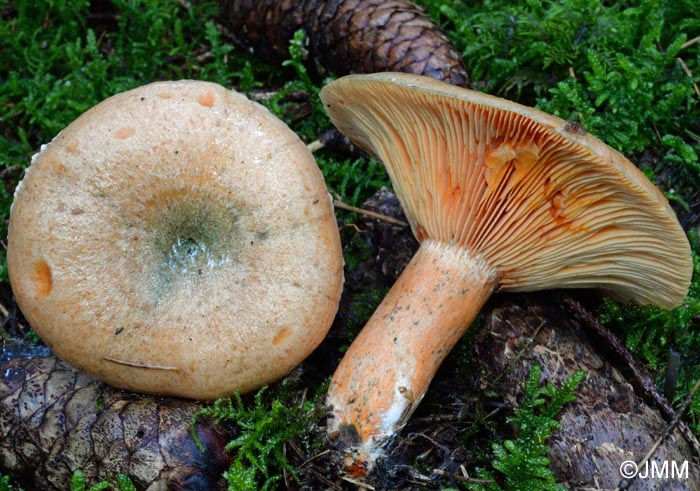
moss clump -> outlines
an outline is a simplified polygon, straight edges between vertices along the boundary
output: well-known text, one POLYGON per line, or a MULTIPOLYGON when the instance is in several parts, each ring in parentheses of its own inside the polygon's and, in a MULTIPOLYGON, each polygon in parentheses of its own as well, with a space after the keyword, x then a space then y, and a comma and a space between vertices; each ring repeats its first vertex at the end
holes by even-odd
POLYGON ((494 0, 472 3, 443 0, 421 0, 433 17, 441 21, 451 38, 462 51, 474 84, 497 95, 513 98, 575 122, 625 154, 632 155, 651 149, 657 157, 653 170, 657 173, 673 168, 667 188, 675 187, 678 195, 690 194, 700 183, 700 133, 698 81, 700 73, 700 43, 695 37, 700 29, 700 20, 696 14, 697 6, 693 0, 643 0, 634 3, 579 0, 520 1, 494 0))
POLYGON ((474 491, 492 491, 511 490, 534 491, 563 491, 567 488, 558 483, 549 467, 548 449, 546 443, 552 432, 560 427, 556 419, 566 403, 575 400, 574 392, 585 376, 584 371, 576 371, 560 388, 551 383, 541 384, 541 368, 535 364, 530 371, 520 406, 514 410, 513 416, 507 418, 507 422, 516 426, 517 438, 493 444, 493 454, 492 469, 479 469, 479 478, 495 481, 490 484, 466 484, 467 489, 474 491))
POLYGON ((232 398, 218 399, 212 406, 199 410, 193 417, 192 432, 193 438, 197 438, 194 432, 195 422, 201 418, 212 418, 215 423, 235 425, 238 435, 225 448, 234 456, 231 465, 225 476, 230 490, 243 491, 264 491, 277 489, 276 484, 281 480, 284 470, 294 476, 295 472, 285 454, 285 443, 292 438, 308 432, 314 420, 314 403, 307 401, 300 406, 290 407, 277 397, 268 402, 262 398, 268 388, 264 387, 257 392, 249 404, 245 404, 239 394, 232 398))

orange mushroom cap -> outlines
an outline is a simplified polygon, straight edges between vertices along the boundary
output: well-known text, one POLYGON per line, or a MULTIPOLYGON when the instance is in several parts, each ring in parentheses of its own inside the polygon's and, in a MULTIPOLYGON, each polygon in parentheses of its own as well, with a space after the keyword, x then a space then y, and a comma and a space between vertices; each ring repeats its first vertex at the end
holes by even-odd
POLYGON ((683 303, 692 275, 691 247, 666 199, 633 164, 616 151, 572 123, 528 107, 421 76, 393 73, 345 76, 325 86, 320 95, 334 124, 360 147, 383 162, 421 247, 346 353, 329 384, 328 401, 333 417, 328 424, 329 437, 346 443, 346 468, 357 475, 365 472, 419 404, 438 367, 493 291, 527 291, 556 288, 600 288, 621 299, 670 308, 683 303))
POLYGON ((17 302, 33 329, 65 361, 115 386, 141 392, 207 399, 248 391, 284 376, 313 350, 325 336, 337 311, 342 285, 343 260, 333 208, 322 176, 306 146, 285 124, 260 105, 235 92, 205 81, 157 82, 110 97, 79 117, 36 155, 16 193, 10 216, 8 262, 10 279, 17 302))
POLYGON ((687 295, 692 273, 690 245, 668 202, 658 189, 624 156, 574 124, 538 110, 486 94, 456 87, 425 77, 396 73, 347 76, 328 84, 320 95, 334 124, 356 144, 384 163, 416 237, 460 245, 479 255, 497 272, 499 291, 528 291, 552 288, 597 287, 620 299, 669 308, 679 305, 687 295))

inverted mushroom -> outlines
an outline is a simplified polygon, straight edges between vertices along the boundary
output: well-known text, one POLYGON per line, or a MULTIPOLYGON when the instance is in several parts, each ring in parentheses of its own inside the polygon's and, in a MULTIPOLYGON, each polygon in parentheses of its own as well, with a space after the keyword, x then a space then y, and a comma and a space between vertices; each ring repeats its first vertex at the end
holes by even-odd
POLYGON ((334 319, 342 287, 342 257, 338 231, 329 195, 315 161, 300 139, 282 122, 257 103, 211 82, 182 81, 153 83, 109 98, 83 114, 36 155, 16 193, 10 216, 8 252, 9 275, 16 300, 31 326, 55 353, 73 366, 117 387, 148 393, 207 399, 251 390, 284 376, 320 343, 334 319))
POLYGON ((349 446, 348 467, 360 474, 366 471, 392 435, 402 428, 423 397, 440 363, 471 323, 486 300, 494 291, 527 291, 557 288, 599 288, 622 300, 670 308, 681 304, 687 293, 692 271, 689 243, 666 199, 629 160, 574 124, 522 105, 420 76, 388 73, 345 76, 325 86, 320 95, 334 124, 355 143, 383 163, 421 247, 347 352, 331 380, 327 399, 333 414, 328 430, 331 437, 349 446))

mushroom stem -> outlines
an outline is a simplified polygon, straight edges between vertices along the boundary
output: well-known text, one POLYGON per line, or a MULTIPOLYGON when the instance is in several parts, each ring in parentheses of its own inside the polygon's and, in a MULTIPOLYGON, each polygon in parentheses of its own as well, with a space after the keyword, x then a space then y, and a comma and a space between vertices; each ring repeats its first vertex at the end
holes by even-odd
POLYGON ((328 400, 333 416, 328 429, 331 438, 348 447, 347 470, 361 476, 381 453, 384 442, 402 428, 423 397, 432 378, 443 360, 470 325, 483 305, 497 286, 497 276, 494 270, 479 256, 462 247, 426 240, 350 347, 333 376, 329 387, 328 400))

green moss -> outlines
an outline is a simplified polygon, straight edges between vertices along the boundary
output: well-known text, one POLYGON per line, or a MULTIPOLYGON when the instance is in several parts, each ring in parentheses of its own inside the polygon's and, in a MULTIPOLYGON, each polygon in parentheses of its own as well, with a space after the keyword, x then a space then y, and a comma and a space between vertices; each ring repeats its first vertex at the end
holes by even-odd
POLYGON ((315 157, 325 177, 328 186, 332 193, 341 198, 345 203, 360 208, 364 202, 381 187, 390 187, 390 181, 383 165, 373 159, 360 158, 339 160, 326 154, 320 154, 315 157))
MULTIPOLYGON (((69 487, 69 491, 99 491, 107 489, 116 489, 120 491, 136 491, 136 487, 128 476, 118 473, 113 484, 108 481, 102 481, 88 486, 84 473, 79 470, 72 475, 69 487)), ((0 491, 23 491, 22 487, 13 484, 9 476, 0 474, 0 491)))
POLYGON ((448 29, 448 34, 462 51, 474 85, 496 94, 515 99, 576 122, 628 156, 650 149, 659 157, 654 170, 675 169, 666 188, 679 187, 676 191, 689 194, 700 185, 700 166, 697 155, 700 151, 700 121, 697 117, 700 101, 696 92, 700 71, 700 42, 685 43, 700 30, 696 3, 691 0, 643 0, 635 3, 580 0, 519 1, 489 0, 482 2, 458 3, 447 0, 422 0, 430 13, 448 29))
POLYGON ((493 444, 492 469, 485 468, 479 470, 479 478, 495 480, 493 484, 467 484, 467 489, 474 491, 565 491, 565 487, 557 483, 549 467, 548 449, 546 443, 551 433, 560 427, 556 419, 566 404, 576 399, 574 392, 585 376, 584 371, 576 371, 560 388, 551 383, 541 384, 541 368, 535 364, 530 371, 521 402, 507 422, 513 424, 517 431, 517 438, 493 444), (496 480, 504 485, 497 484, 496 480))
POLYGON ((206 19, 216 11, 215 2, 199 2, 188 10, 173 2, 150 0, 118 0, 114 2, 117 26, 115 31, 87 25, 90 1, 51 0, 40 4, 25 0, 19 0, 11 3, 16 10, 14 16, 7 16, 0 24, 1 47, 7 58, 1 73, 0 106, 7 109, 2 120, 4 143, 8 145, 14 158, 24 162, 38 145, 49 140, 80 114, 108 96, 144 83, 161 79, 227 77, 233 72, 220 58, 214 58, 206 70, 202 69, 195 56, 204 47, 211 49, 212 53, 220 56, 231 49, 220 41, 220 34, 206 19))
POLYGON ((284 447, 288 440, 309 432, 314 420, 314 404, 308 401, 301 406, 291 407, 275 396, 269 402, 262 400, 267 388, 262 388, 255 394, 250 404, 245 404, 239 395, 215 401, 212 406, 199 410, 193 418, 192 433, 195 440, 194 423, 201 418, 212 418, 216 424, 226 423, 235 425, 239 435, 226 446, 226 451, 234 455, 231 465, 225 476, 230 491, 263 491, 276 489, 284 470, 295 476, 295 471, 286 458, 284 447))
POLYGON ((0 491, 23 491, 22 488, 13 484, 9 476, 0 474, 0 491))
POLYGON ((127 475, 122 474, 118 474, 115 479, 115 484, 112 484, 108 481, 102 481, 88 487, 83 473, 79 471, 74 473, 71 479, 70 486, 70 491, 99 491, 107 489, 117 489, 120 491, 136 491, 136 487, 127 475))
POLYGON ((293 121, 287 121, 301 138, 308 142, 316 139, 323 131, 333 127, 325 111, 318 95, 324 82, 316 82, 311 79, 303 63, 304 51, 303 45, 305 39, 303 30, 296 31, 293 38, 290 42, 289 51, 290 58, 282 62, 282 66, 291 68, 293 72, 280 91, 276 92, 271 98, 264 100, 263 104, 281 119, 288 120, 287 114, 295 103, 287 100, 290 95, 296 92, 305 94, 304 102, 310 106, 311 112, 309 116, 293 121))

